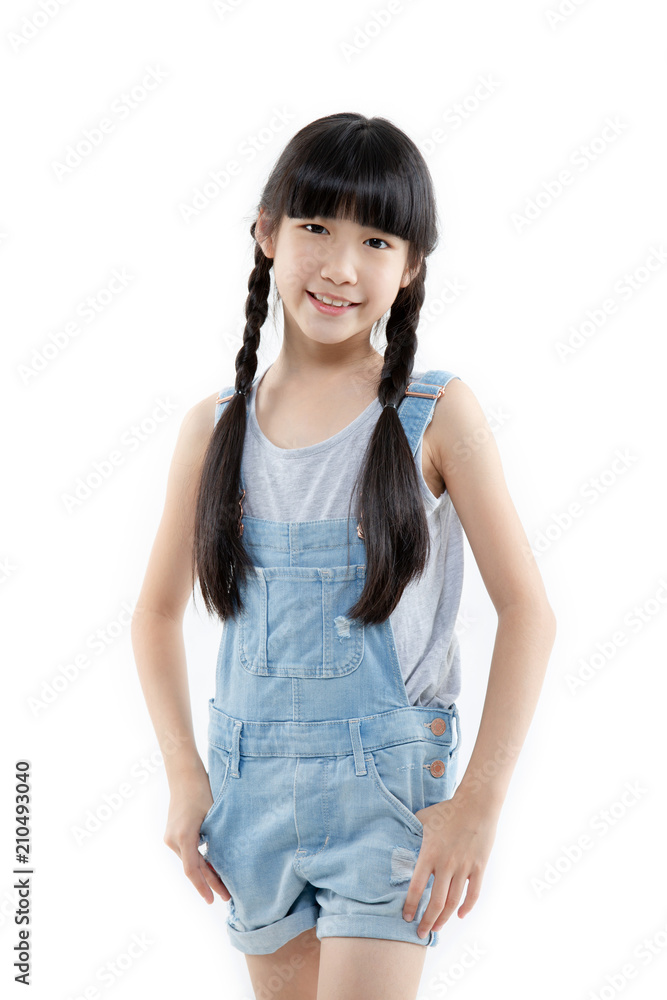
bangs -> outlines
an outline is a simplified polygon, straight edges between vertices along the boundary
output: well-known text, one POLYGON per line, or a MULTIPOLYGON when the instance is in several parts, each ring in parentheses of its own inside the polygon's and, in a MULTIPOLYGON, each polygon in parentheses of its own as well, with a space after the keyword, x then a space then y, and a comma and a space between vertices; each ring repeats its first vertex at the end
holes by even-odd
POLYGON ((299 163, 292 161, 284 211, 289 218, 311 218, 316 217, 345 219, 398 237, 422 249, 433 242, 430 191, 415 183, 415 174, 419 175, 419 166, 404 148, 396 149, 391 132, 372 130, 354 123, 350 128, 334 129, 318 137, 318 142, 299 163))

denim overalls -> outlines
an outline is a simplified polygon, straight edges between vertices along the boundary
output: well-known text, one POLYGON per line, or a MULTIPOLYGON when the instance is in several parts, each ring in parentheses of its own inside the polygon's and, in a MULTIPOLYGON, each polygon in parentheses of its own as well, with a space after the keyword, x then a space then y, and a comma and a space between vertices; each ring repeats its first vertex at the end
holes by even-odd
MULTIPOLYGON (((410 707, 395 648, 390 616, 382 625, 363 626, 345 616, 362 592, 366 572, 365 545, 355 519, 278 522, 242 515, 243 540, 253 564, 241 593, 246 607, 237 619, 224 622, 216 669, 215 696, 209 700, 208 774, 214 800, 201 825, 199 850, 220 876, 231 895, 226 923, 232 944, 243 953, 268 955, 313 925, 319 938, 327 936, 373 937, 436 945, 439 931, 420 938, 416 932, 431 895, 432 874, 411 923, 401 914, 425 829, 414 812, 453 796, 460 740, 457 708, 410 707)), ((438 398, 453 374, 433 369, 411 384, 397 411, 415 455, 438 398)), ((220 392, 215 421, 235 389, 231 385, 220 392)))

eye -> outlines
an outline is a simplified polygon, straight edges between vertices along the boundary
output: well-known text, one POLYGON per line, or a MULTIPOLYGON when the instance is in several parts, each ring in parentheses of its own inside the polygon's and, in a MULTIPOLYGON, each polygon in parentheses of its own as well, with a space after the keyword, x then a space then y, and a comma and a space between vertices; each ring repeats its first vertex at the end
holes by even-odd
MULTIPOLYGON (((310 227, 314 227, 317 229, 327 231, 324 226, 314 223, 310 223, 303 226, 306 230, 310 231, 310 227)), ((384 239, 376 237, 366 239, 366 243, 373 241, 377 243, 384 243, 385 246, 389 248, 389 244, 384 239)), ((384 249, 381 247, 373 247, 373 249, 384 249)), ((315 235, 319 235, 319 233, 312 233, 315 235)))

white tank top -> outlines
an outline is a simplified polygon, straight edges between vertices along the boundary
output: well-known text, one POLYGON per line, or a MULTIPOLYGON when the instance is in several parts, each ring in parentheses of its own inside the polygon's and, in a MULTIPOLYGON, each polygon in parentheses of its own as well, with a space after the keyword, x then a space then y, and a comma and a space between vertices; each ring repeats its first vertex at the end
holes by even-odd
MULTIPOLYGON (((463 582, 463 529, 447 491, 436 499, 422 476, 422 436, 415 458, 431 541, 430 557, 422 577, 409 583, 391 617, 398 657, 410 704, 434 708, 449 708, 458 698, 461 686, 460 649, 455 629, 463 582)), ((278 448, 264 435, 257 420, 255 407, 256 387, 262 376, 257 376, 249 395, 249 414, 242 461, 243 478, 248 488, 242 508, 249 516, 277 521, 315 520, 347 517, 350 496, 364 451, 381 411, 377 398, 351 423, 333 436, 314 445, 295 449, 278 448)), ((411 378, 420 378, 425 371, 411 373, 411 378)), ((348 513, 354 517, 354 504, 348 513)))

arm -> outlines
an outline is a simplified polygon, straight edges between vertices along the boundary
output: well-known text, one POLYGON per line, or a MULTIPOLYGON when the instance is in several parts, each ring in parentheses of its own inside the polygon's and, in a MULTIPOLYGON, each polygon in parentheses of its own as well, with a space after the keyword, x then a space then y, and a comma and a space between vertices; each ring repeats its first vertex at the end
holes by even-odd
POLYGON ((229 895, 197 850, 199 826, 213 800, 205 766, 197 751, 193 729, 183 633, 183 618, 192 590, 191 566, 196 495, 204 456, 213 428, 216 393, 190 409, 183 419, 169 472, 164 509, 151 552, 144 580, 132 618, 131 639, 141 686, 165 765, 170 792, 170 803, 165 842, 182 858, 185 873, 208 903, 213 901, 212 888, 228 900, 229 895))
POLYGON ((556 623, 537 564, 507 488, 494 435, 474 394, 462 380, 451 380, 436 406, 428 441, 429 455, 442 476, 467 537, 485 585, 499 618, 486 695, 477 737, 467 769, 451 798, 417 813, 426 828, 424 840, 403 913, 413 912, 432 871, 435 875, 433 892, 419 929, 438 930, 455 910, 468 878, 469 883, 465 901, 458 911, 459 918, 469 912, 479 895, 482 875, 490 854, 498 818, 518 756, 534 714, 555 637, 556 623))
POLYGON ((556 623, 534 555, 508 491, 495 438, 479 404, 469 387, 460 381, 448 384, 449 401, 439 415, 435 458, 469 542, 484 583, 499 618, 485 700, 476 742, 466 771, 455 793, 460 802, 476 802, 498 816, 537 704, 556 633, 556 623), (474 448, 462 448, 458 441, 480 441, 474 448))

